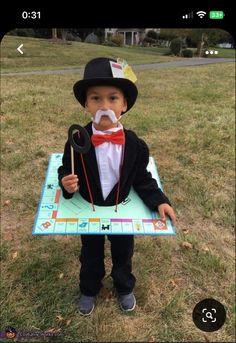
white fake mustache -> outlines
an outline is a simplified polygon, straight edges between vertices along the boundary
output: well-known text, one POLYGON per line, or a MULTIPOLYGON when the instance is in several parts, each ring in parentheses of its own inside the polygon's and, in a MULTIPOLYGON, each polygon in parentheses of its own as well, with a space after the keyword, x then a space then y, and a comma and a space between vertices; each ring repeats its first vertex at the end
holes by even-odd
POLYGON ((106 115, 107 116, 108 116, 113 123, 117 123, 121 117, 121 116, 117 119, 116 115, 115 115, 114 111, 113 111, 109 109, 107 110, 98 110, 96 113, 94 118, 90 118, 92 119, 94 123, 99 124, 100 121, 102 116, 106 115))

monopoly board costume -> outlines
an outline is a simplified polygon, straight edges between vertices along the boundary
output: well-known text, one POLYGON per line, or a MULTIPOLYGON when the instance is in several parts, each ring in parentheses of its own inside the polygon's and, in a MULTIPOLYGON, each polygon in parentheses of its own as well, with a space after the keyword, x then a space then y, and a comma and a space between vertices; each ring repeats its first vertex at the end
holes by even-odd
MULTIPOLYGON (((161 221, 159 215, 156 211, 152 211, 145 205, 133 188, 127 198, 119 204, 117 212, 115 212, 115 206, 99 206, 95 205, 95 211, 91 208, 91 203, 85 200, 78 192, 70 199, 64 199, 62 191, 58 183, 58 176, 57 171, 62 159, 62 153, 55 153, 51 155, 48 169, 42 192, 41 199, 39 205, 33 228, 33 235, 69 235, 92 234, 123 234, 146 235, 175 235, 175 229, 168 217, 165 224, 161 221)), ((160 188, 162 188, 154 160, 151 156, 148 168, 157 182, 160 188)))

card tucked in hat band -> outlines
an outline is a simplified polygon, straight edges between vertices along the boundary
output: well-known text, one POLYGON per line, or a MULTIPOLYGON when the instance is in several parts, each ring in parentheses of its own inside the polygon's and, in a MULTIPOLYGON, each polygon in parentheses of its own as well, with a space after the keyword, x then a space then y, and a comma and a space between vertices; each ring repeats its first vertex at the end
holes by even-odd
POLYGON ((123 69, 121 64, 110 61, 111 68, 113 77, 121 78, 125 78, 124 76, 123 69))

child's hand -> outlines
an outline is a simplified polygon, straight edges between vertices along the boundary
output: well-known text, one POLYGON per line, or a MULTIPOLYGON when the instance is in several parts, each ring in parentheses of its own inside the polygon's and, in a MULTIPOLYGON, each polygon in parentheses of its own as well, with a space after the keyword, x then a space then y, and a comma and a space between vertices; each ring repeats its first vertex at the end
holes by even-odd
POLYGON ((78 182, 79 180, 77 175, 70 174, 62 178, 61 181, 63 186, 68 193, 75 193, 78 189, 78 182))
POLYGON ((165 203, 162 204, 158 206, 158 211, 160 215, 160 219, 165 221, 166 219, 165 215, 168 215, 171 219, 173 223, 174 226, 176 226, 176 218, 175 213, 173 209, 169 204, 165 203))

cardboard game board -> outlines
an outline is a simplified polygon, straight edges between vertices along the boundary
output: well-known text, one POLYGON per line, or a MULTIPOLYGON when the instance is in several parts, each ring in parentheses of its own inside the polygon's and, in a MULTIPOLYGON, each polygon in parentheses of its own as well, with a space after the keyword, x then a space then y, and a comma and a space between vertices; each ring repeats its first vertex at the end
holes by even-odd
MULTIPOLYGON (((95 205, 95 211, 93 211, 91 204, 82 198, 78 192, 74 194, 73 199, 64 199, 58 181, 57 169, 61 165, 62 153, 54 153, 51 156, 45 181, 33 228, 32 235, 69 235, 92 234, 123 234, 146 235, 175 235, 175 229, 168 217, 166 222, 161 221, 158 213, 150 210, 143 202, 136 192, 132 189, 127 199, 118 205, 118 211, 115 213, 115 206, 103 207, 95 205)), ((157 181, 160 188, 162 188, 154 160, 151 156, 147 168, 152 174, 157 181)))

